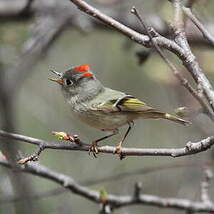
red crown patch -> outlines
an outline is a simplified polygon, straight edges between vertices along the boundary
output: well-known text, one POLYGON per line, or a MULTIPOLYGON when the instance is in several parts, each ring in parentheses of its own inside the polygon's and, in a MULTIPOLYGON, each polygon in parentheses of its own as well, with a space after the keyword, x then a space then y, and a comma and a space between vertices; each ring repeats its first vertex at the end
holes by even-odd
POLYGON ((93 73, 91 72, 86 72, 82 74, 85 76, 93 76, 93 73))
POLYGON ((83 65, 76 66, 73 68, 72 69, 76 71, 82 72, 86 72, 86 71, 90 70, 90 65, 88 64, 81 64, 83 65))

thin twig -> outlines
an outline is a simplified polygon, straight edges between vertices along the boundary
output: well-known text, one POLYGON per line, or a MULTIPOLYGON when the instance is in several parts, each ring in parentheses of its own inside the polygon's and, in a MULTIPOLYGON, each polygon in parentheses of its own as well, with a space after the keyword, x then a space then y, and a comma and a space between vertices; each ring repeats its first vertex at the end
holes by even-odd
POLYGON ((20 161, 19 159, 17 163, 20 164, 24 164, 30 161, 38 161, 39 157, 39 156, 44 149, 43 145, 41 143, 38 148, 34 153, 35 154, 33 154, 27 157, 23 158, 20 159, 20 161))
POLYGON ((192 12, 191 9, 183 6, 182 8, 187 17, 190 19, 201 32, 204 38, 208 40, 209 41, 211 45, 214 45, 214 36, 210 34, 210 33, 199 20, 192 12))

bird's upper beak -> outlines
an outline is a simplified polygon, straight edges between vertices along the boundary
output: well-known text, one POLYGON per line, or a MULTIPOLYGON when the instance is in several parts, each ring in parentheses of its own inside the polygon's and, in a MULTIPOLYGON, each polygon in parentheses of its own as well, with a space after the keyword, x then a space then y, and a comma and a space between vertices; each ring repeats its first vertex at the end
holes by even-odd
POLYGON ((50 70, 50 71, 60 77, 58 79, 54 78, 49 78, 49 80, 56 82, 61 85, 63 84, 63 80, 60 78, 62 78, 62 74, 57 72, 53 70, 50 70))

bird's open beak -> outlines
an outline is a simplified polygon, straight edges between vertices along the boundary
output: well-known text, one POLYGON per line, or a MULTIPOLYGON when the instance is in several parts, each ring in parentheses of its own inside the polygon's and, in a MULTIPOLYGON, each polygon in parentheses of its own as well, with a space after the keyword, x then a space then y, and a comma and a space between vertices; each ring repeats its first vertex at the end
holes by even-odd
POLYGON ((53 70, 50 70, 50 71, 60 77, 58 78, 60 79, 50 78, 49 79, 49 80, 53 81, 61 85, 63 84, 63 80, 60 78, 62 78, 62 74, 57 72, 53 70))
POLYGON ((63 80, 59 79, 48 78, 50 79, 49 80, 56 82, 61 85, 63 84, 63 80))

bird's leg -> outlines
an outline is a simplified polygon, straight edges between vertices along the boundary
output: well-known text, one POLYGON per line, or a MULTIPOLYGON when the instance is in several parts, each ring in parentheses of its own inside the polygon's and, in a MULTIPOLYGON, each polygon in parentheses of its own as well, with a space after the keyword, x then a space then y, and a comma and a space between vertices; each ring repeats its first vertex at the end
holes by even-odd
POLYGON ((130 122, 128 122, 129 127, 128 128, 123 138, 118 144, 115 148, 114 154, 115 153, 119 154, 121 159, 123 158, 122 153, 122 149, 121 151, 122 145, 122 144, 125 140, 128 135, 134 124, 134 122, 132 121, 130 122))
POLYGON ((89 150, 89 156, 91 152, 93 153, 94 157, 98 157, 95 155, 99 153, 98 152, 97 146, 98 142, 99 142, 105 139, 112 137, 112 136, 117 134, 118 132, 118 130, 116 129, 114 130, 112 130, 114 131, 110 134, 96 140, 91 143, 89 150))

